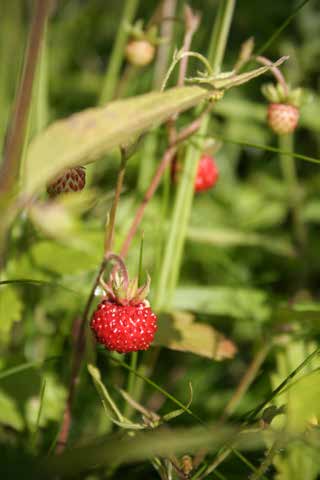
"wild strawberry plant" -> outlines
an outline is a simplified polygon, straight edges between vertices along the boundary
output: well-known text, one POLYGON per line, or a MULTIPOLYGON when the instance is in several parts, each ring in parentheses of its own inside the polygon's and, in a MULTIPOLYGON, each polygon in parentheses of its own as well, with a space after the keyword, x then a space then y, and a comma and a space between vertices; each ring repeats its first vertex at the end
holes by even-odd
POLYGON ((243 3, 232 0, 207 1, 192 6, 173 0, 145 3, 134 0, 119 2, 57 2, 38 0, 31 2, 10 2, 3 7, 0 56, 3 73, 0 82, 4 98, 0 115, 2 156, 0 186, 2 220, 0 228, 1 269, 0 294, 1 369, 0 374, 0 468, 3 478, 123 478, 200 479, 209 478, 315 480, 320 472, 317 458, 319 407, 318 291, 319 155, 319 99, 315 89, 316 61, 320 49, 313 41, 320 22, 319 12, 306 0, 294 9, 288 0, 279 5, 280 18, 276 18, 273 7, 259 3, 259 16, 243 3), (272 74, 277 83, 262 84, 272 74), (296 44, 297 31, 304 42, 296 44))

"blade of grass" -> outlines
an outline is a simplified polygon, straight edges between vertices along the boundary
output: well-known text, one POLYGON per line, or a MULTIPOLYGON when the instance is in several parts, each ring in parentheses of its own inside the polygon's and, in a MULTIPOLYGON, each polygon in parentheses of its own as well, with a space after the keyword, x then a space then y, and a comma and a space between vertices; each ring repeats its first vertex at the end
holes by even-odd
POLYGON ((0 281, 0 288, 2 286, 1 285, 20 284, 27 284, 39 286, 47 286, 56 288, 60 288, 70 292, 74 294, 74 295, 81 296, 81 294, 80 294, 74 290, 73 290, 67 286, 60 284, 56 282, 52 282, 40 280, 26 279, 12 279, 8 280, 4 280, 0 281))
POLYGON ((259 404, 256 408, 244 415, 244 419, 245 419, 247 423, 255 421, 257 416, 266 405, 274 399, 277 395, 281 393, 291 380, 312 361, 316 356, 320 354, 320 347, 319 347, 306 357, 304 361, 299 364, 297 368, 292 371, 280 384, 280 385, 269 394, 264 401, 259 404))
MULTIPOLYGON (((187 228, 193 199, 194 187, 194 181, 196 174, 198 161, 203 148, 203 141, 197 146, 191 145, 186 149, 184 170, 180 181, 174 205, 170 229, 167 240, 157 291, 155 295, 155 308, 159 310, 165 305, 170 304, 179 276, 182 260, 184 246, 187 234, 187 228)), ((219 6, 214 25, 208 52, 208 59, 215 74, 220 71, 222 61, 226 46, 228 35, 235 6, 235 0, 221 0, 219 6)), ((206 115, 203 120, 199 132, 201 136, 205 137, 207 133, 210 115, 206 115)))
POLYGON ((147 377, 142 374, 138 371, 134 369, 129 365, 115 358, 110 358, 113 362, 133 373, 136 376, 140 378, 150 385, 170 400, 175 404, 179 406, 180 408, 191 416, 204 427, 207 428, 206 422, 204 422, 195 414, 187 407, 172 395, 147 377))
POLYGON ((313 163, 318 164, 320 163, 320 159, 319 159, 301 154, 294 152, 289 151, 291 150, 283 150, 279 148, 266 145, 249 142, 233 139, 215 133, 214 136, 215 139, 220 140, 226 143, 231 143, 242 146, 254 148, 259 150, 263 150, 283 155, 284 156, 291 156, 298 159, 313 163))
POLYGON ((55 356, 47 359, 43 361, 26 362, 20 365, 4 370, 0 371, 0 380, 1 380, 28 370, 41 367, 50 362, 56 361, 61 358, 59 356, 55 356))
POLYGON ((33 433, 30 442, 32 451, 34 448, 35 450, 40 424, 40 420, 43 407, 45 390, 46 386, 46 379, 44 378, 41 384, 40 395, 40 400, 39 407, 36 420, 35 429, 33 433))
POLYGON ((291 22, 300 10, 307 4, 309 0, 303 0, 293 11, 283 22, 279 27, 260 48, 256 53, 256 55, 260 55, 267 50, 283 31, 291 22))

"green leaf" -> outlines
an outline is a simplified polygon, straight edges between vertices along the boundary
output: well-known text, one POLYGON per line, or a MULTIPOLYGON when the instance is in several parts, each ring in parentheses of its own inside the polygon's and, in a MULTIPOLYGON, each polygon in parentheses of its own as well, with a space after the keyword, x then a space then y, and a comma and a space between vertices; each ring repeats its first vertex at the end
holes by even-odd
POLYGON ((191 87, 173 88, 163 93, 154 92, 128 99, 113 102, 102 108, 93 108, 77 113, 66 119, 55 122, 44 132, 35 138, 30 145, 26 162, 26 173, 24 183, 24 188, 28 193, 32 193, 66 167, 86 164, 95 161, 108 151, 121 145, 129 143, 134 137, 143 133, 148 130, 155 124, 160 124, 173 114, 190 108, 210 96, 210 92, 204 88, 196 86, 191 87))
POLYGON ((174 297, 173 304, 174 308, 178 310, 186 310, 199 312, 212 315, 226 315, 237 318, 246 319, 256 319, 260 321, 266 320, 269 314, 269 310, 266 304, 266 294, 261 291, 253 289, 226 287, 200 287, 193 286, 189 287, 181 287, 177 289, 174 297))
POLYGON ((144 425, 133 423, 129 420, 124 417, 117 407, 115 403, 109 393, 107 389, 101 380, 101 376, 99 370, 95 367, 93 365, 89 364, 87 368, 91 376, 100 398, 104 408, 105 412, 110 420, 115 424, 120 427, 125 429, 134 430, 145 429, 144 425))
MULTIPOLYGON (((119 146, 128 144, 138 136, 165 121, 176 113, 184 111, 191 107, 199 104, 202 100, 209 99, 216 92, 207 85, 203 87, 197 86, 175 87, 164 92, 154 92, 128 99, 115 101, 102 108, 93 108, 77 113, 66 119, 55 122, 49 128, 39 135, 31 142, 25 164, 25 177, 23 183, 23 190, 29 194, 33 193, 62 170, 68 167, 87 164, 101 158, 107 152, 119 146)), ((241 84, 268 71, 271 67, 262 67, 255 70, 223 80, 217 80, 218 88, 225 89, 241 84)), ((280 64, 282 59, 275 63, 280 64)))
MULTIPOLYGON (((31 249, 31 255, 34 263, 39 269, 48 270, 62 275, 75 274, 92 270, 95 270, 101 259, 100 253, 102 250, 95 252, 94 249, 90 248, 90 237, 86 237, 88 238, 87 248, 80 249, 58 244, 52 241, 44 241, 36 243, 31 249)), ((99 239, 92 235, 94 241, 99 239)), ((83 241, 83 246, 86 244, 83 241)))
POLYGON ((215 360, 220 360, 233 357, 237 350, 235 345, 212 327, 203 323, 197 323, 193 321, 193 316, 189 314, 179 312, 175 312, 171 317, 167 316, 162 316, 159 325, 155 338, 155 344, 163 346, 173 350, 189 352, 215 360))
POLYGON ((276 254, 291 257, 295 255, 295 251, 293 245, 288 241, 281 238, 277 238, 245 231, 234 230, 227 228, 194 228, 190 227, 188 230, 188 239, 195 242, 217 246, 227 247, 246 246, 257 246, 270 251, 276 254))
POLYGON ((20 320, 23 306, 21 301, 16 291, 13 286, 2 285, 0 288, 0 337, 2 342, 8 341, 13 322, 14 323, 20 320))
MULTIPOLYGON (((127 463, 149 459, 155 456, 169 457, 174 454, 183 454, 187 451, 192 453, 204 448, 212 452, 233 439, 238 429, 227 426, 219 427, 214 425, 209 428, 172 429, 165 431, 159 429, 147 432, 139 432, 132 438, 128 436, 121 438, 113 436, 90 445, 69 450, 59 455, 46 459, 44 464, 45 474, 53 478, 56 474, 71 475, 77 475, 82 471, 103 466, 102 465, 127 463)), ((239 436, 239 443, 243 449, 256 449, 261 447, 262 436, 258 433, 247 433, 239 436)))

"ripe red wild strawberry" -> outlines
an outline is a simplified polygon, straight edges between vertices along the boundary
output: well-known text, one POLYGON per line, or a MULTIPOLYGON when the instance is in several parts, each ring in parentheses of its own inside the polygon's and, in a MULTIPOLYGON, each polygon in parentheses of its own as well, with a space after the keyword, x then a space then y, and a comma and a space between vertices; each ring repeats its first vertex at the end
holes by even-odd
POLYGON ((280 135, 291 133, 296 129, 300 115, 299 110, 296 106, 290 104, 278 103, 271 103, 268 108, 267 118, 269 127, 277 134, 280 135))
POLYGON ((132 65, 140 67, 148 65, 153 60, 155 52, 155 48, 153 44, 146 40, 140 39, 142 40, 131 40, 127 45, 125 50, 126 58, 132 65))
POLYGON ((157 329, 157 317, 152 311, 146 298, 149 288, 150 281, 149 278, 147 284, 139 288, 136 279, 129 281, 126 268, 121 258, 111 253, 109 258, 117 261, 120 268, 120 273, 112 274, 109 284, 102 284, 106 291, 107 297, 99 304, 92 317, 90 324, 92 330, 98 342, 102 344, 109 350, 121 353, 127 353, 142 350, 147 350, 154 339, 154 335, 157 329))
POLYGON ((60 175, 47 186, 47 191, 50 196, 55 196, 64 193, 81 191, 85 185, 85 176, 86 176, 84 167, 75 167, 67 170, 62 174, 60 175))
POLYGON ((195 191, 199 192, 207 190, 211 188, 215 185, 217 181, 219 176, 219 172, 216 164, 213 158, 207 154, 203 154, 199 160, 198 169, 195 182, 195 191))

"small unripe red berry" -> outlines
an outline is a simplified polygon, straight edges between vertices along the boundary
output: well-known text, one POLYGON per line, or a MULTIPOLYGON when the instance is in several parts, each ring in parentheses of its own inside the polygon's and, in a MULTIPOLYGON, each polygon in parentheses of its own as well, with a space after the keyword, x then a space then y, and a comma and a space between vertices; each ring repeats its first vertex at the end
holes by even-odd
POLYGON ((207 190, 211 188, 215 185, 217 181, 219 176, 219 172, 216 164, 213 157, 204 153, 199 160, 198 169, 195 181, 195 191, 199 192, 207 190))
POLYGON ((127 45, 125 50, 125 54, 127 59, 132 65, 140 67, 148 65, 153 60, 155 53, 155 47, 149 41, 145 40, 131 40, 127 45))
POLYGON ((55 196, 64 193, 81 191, 85 185, 85 178, 86 176, 84 167, 75 167, 67 170, 61 175, 51 182, 47 187, 47 191, 50 196, 55 196))
POLYGON ((298 122, 300 114, 299 109, 293 105, 289 104, 279 103, 271 103, 268 108, 267 117, 269 127, 278 135, 284 135, 292 132, 296 129, 298 122))

